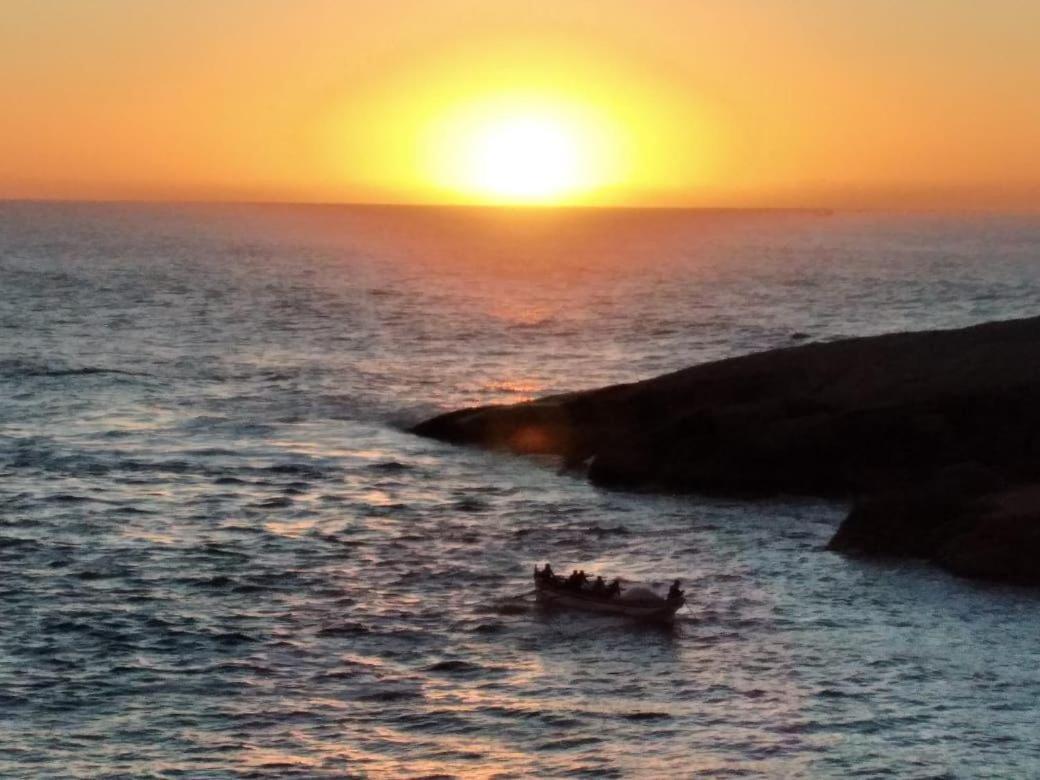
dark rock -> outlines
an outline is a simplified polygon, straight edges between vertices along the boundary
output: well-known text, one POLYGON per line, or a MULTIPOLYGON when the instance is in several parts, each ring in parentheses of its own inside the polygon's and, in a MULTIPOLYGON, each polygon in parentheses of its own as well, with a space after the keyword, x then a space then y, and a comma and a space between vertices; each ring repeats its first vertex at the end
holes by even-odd
POLYGON ((946 569, 961 576, 1004 581, 1019 584, 1040 585, 1040 485, 1032 485, 989 495, 982 502, 982 509, 976 519, 960 532, 952 534, 930 557, 946 569))
POLYGON ((980 493, 981 483, 944 484, 940 481, 921 489, 867 499, 857 502, 829 545, 829 549, 856 554, 926 558, 960 576, 1040 586, 1040 486, 1023 486, 980 493))
POLYGON ((1040 478, 1040 317, 953 330, 897 334, 805 344, 701 365, 645 381, 549 397, 526 403, 464 410, 443 415, 416 426, 416 433, 456 443, 559 456, 571 466, 589 461, 588 476, 596 484, 622 489, 757 495, 776 493, 861 496, 833 543, 835 549, 932 557, 957 572, 989 577, 1014 557, 1001 557, 999 546, 1014 539, 1028 549, 1032 526, 1020 518, 978 524, 981 495, 1040 478), (970 555, 969 542, 990 553, 970 555))
POLYGON ((930 558, 954 534, 965 529, 973 515, 973 506, 966 496, 948 494, 933 488, 919 490, 906 490, 863 499, 856 502, 827 547, 832 550, 856 554, 930 558))

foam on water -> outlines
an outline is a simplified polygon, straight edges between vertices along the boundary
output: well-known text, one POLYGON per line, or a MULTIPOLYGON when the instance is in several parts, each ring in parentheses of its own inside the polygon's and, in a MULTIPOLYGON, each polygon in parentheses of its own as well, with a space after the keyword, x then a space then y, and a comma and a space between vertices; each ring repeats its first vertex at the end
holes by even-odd
POLYGON ((819 338, 959 324, 1034 313, 1040 290, 1040 222, 1023 218, 524 212, 263 207, 187 207, 3 204, 0 212, 0 774, 108 776, 524 776, 1030 776, 1040 773, 1038 601, 1030 591, 962 582, 918 564, 852 561, 821 551, 844 511, 841 505, 796 499, 754 503, 605 493, 539 462, 452 448, 409 436, 400 427, 434 411, 636 379, 704 360, 819 338), (689 607, 675 632, 652 631, 617 619, 531 611, 505 599, 528 588, 531 566, 543 560, 637 579, 685 578, 689 607))

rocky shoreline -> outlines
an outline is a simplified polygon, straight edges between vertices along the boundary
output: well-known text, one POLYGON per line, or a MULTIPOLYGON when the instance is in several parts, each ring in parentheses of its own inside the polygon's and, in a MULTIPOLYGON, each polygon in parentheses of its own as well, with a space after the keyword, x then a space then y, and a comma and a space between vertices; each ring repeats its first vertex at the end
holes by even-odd
POLYGON ((924 557, 964 576, 1040 585, 1040 485, 1040 427, 1040 317, 991 323, 954 330, 902 333, 800 345, 704 364, 643 381, 554 396, 514 405, 481 407, 448 413, 418 424, 412 432, 453 443, 560 456, 570 467, 585 468, 593 483, 618 489, 716 494, 753 497, 780 493, 852 497, 853 508, 830 544, 832 549, 853 553, 924 557))

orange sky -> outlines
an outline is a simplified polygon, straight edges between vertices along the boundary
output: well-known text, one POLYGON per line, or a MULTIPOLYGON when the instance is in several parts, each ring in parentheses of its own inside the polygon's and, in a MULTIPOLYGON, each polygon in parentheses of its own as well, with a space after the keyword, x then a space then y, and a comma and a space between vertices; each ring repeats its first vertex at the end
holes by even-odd
POLYGON ((0 197, 419 202, 489 202, 499 197, 474 183, 486 172, 463 171, 500 117, 534 117, 565 129, 567 154, 580 154, 571 186, 555 199, 566 202, 627 205, 1032 208, 1040 207, 1040 2, 1033 0, 161 0, 3 0, 0 6, 0 197))

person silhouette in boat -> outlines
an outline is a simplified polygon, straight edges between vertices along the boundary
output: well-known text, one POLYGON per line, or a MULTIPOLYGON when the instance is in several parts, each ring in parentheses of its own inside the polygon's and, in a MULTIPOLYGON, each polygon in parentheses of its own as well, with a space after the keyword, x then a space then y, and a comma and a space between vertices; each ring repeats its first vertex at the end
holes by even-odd
POLYGON ((615 578, 607 587, 605 591, 605 596, 609 599, 618 597, 621 592, 621 587, 619 578, 615 578))
POLYGON ((551 567, 550 563, 547 562, 539 574, 540 578, 550 583, 554 583, 556 580, 556 576, 551 567))
POLYGON ((583 570, 573 570, 566 582, 566 586, 570 589, 576 591, 582 591, 587 580, 587 576, 583 570))
POLYGON ((667 601, 672 601, 682 599, 684 596, 684 592, 680 587, 681 581, 677 578, 671 586, 667 596, 667 601))
POLYGON ((602 576, 597 576, 591 587, 591 594, 598 597, 602 597, 606 595, 607 591, 607 586, 602 576))

